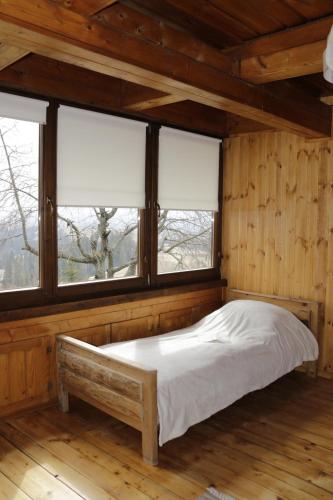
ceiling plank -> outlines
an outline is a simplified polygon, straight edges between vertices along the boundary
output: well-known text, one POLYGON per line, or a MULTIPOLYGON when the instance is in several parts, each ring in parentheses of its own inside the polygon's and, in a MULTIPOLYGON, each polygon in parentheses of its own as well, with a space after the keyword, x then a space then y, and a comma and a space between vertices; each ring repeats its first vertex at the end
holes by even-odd
POLYGON ((161 47, 179 52, 199 62, 205 63, 214 67, 222 71, 231 71, 232 67, 230 58, 226 56, 218 49, 201 41, 193 36, 190 37, 179 28, 175 28, 162 21, 148 15, 139 10, 127 6, 119 2, 118 3, 96 15, 96 19, 107 27, 111 27, 119 29, 148 42, 161 47))
POLYGON ((121 0, 121 3, 125 4, 161 19, 172 25, 178 26, 191 35, 196 37, 221 49, 226 45, 239 43, 241 40, 253 37, 258 34, 247 27, 241 22, 233 18, 226 13, 222 14, 218 8, 205 0, 197 0, 194 7, 193 0, 121 0))
POLYGON ((18 60, 26 56, 28 53, 27 51, 21 48, 5 44, 1 44, 0 47, 0 71, 9 66, 18 60))
POLYGON ((0 4, 0 28, 1 38, 15 45, 22 46, 37 53, 116 77, 127 80, 213 107, 226 110, 253 120, 259 121, 275 128, 281 128, 311 137, 331 136, 331 112, 324 104, 308 105, 294 109, 291 102, 287 99, 276 97, 262 89, 251 85, 207 65, 193 61, 183 55, 155 46, 149 46, 141 40, 103 26, 74 12, 64 9, 44 0, 33 0, 28 4, 23 0, 8 0, 0 4))
POLYGON ((57 4, 63 7, 67 8, 71 8, 74 10, 76 10, 82 14, 87 16, 96 14, 106 8, 111 6, 115 4, 118 0, 52 0, 57 4))
POLYGON ((314 43, 288 49, 280 51, 270 54, 241 59, 239 65, 239 76, 244 79, 253 83, 262 83, 286 79, 321 72, 323 68, 323 51, 325 50, 326 40, 322 40, 314 43))

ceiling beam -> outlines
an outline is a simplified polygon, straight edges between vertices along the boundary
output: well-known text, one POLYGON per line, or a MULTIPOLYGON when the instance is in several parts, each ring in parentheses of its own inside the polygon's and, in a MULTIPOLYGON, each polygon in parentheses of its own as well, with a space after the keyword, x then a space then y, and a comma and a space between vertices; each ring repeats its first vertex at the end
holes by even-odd
POLYGON ((259 84, 274 81, 287 79, 321 72, 323 68, 323 51, 325 50, 326 40, 322 40, 314 43, 275 52, 275 53, 247 58, 241 59, 239 62, 238 76, 250 82, 259 84))
POLYGON ((5 44, 0 44, 0 71, 9 66, 18 60, 26 56, 28 53, 27 51, 19 47, 12 46, 5 44))
POLYGON ((224 53, 234 60, 234 74, 248 81, 255 83, 262 83, 290 78, 315 73, 322 71, 322 56, 328 34, 333 22, 333 15, 318 20, 306 23, 300 26, 257 38, 230 49, 226 49, 224 53))
POLYGON ((163 106, 179 102, 184 101, 184 98, 173 95, 164 95, 166 96, 158 97, 141 101, 125 106, 125 110, 142 111, 163 106))
POLYGON ((226 137, 236 136, 244 134, 255 133, 264 131, 275 130, 273 127, 270 127, 258 122, 256 122, 228 113, 226 120, 226 137))
POLYGON ((223 53, 234 60, 252 57, 257 57, 313 43, 326 39, 333 23, 333 14, 315 21, 311 21, 296 27, 290 28, 274 33, 268 35, 264 35, 230 48, 223 50, 223 53))
MULTIPOLYGON (((123 109, 133 111, 143 111, 145 110, 163 106, 169 104, 179 102, 184 100, 184 98, 162 92, 154 89, 124 81, 123 81, 119 105, 123 109)), ((98 76, 98 73, 94 74, 98 76)))
POLYGON ((220 137, 226 137, 229 132, 227 129, 227 114, 223 111, 205 106, 201 104, 190 101, 184 101, 175 103, 152 109, 143 112, 142 114, 148 118, 162 122, 167 125, 170 125, 220 137), (200 125, 200 129, 198 129, 198 125, 200 125))
POLYGON ((161 93, 125 81, 100 74, 78 67, 36 55, 30 55, 0 72, 0 84, 2 88, 14 89, 78 104, 98 108, 112 112, 125 113, 134 117, 141 117, 166 124, 194 130, 198 132, 224 137, 226 133, 226 112, 188 101, 171 104, 160 107, 138 111, 128 109, 129 103, 134 103, 140 99, 148 99, 149 91, 152 98, 161 93), (78 82, 84 82, 84 85, 78 85, 78 82))
MULTIPOLYGON (((60 4, 67 7, 75 7, 80 8, 80 12, 89 15, 93 15, 97 14, 101 10, 106 8, 116 3, 119 0, 82 0, 78 1, 74 0, 55 0, 60 4)), ((23 48, 19 47, 11 46, 7 44, 0 44, 0 71, 9 66, 18 60, 24 57, 30 53, 23 48)))
POLYGON ((95 107, 113 112, 123 112, 134 117, 139 117, 203 133, 224 137, 241 133, 246 133, 270 129, 269 127, 238 116, 228 114, 223 111, 205 106, 191 101, 184 101, 137 112, 125 108, 130 102, 134 103, 136 98, 148 98, 148 91, 154 92, 153 90, 78 67, 36 55, 31 55, 15 63, 10 67, 0 72, 0 87, 14 89, 78 104, 95 107), (86 85, 76 85, 79 81, 84 81, 86 85))
POLYGON ((319 99, 327 105, 332 106, 333 106, 333 95, 329 95, 331 96, 324 96, 320 98, 322 99, 319 99))
POLYGON ((179 53, 168 51, 161 47, 151 45, 112 28, 108 28, 81 15, 58 6, 45 0, 33 0, 28 3, 23 0, 9 0, 0 3, 0 33, 2 41, 26 48, 39 54, 87 68, 105 74, 138 83, 169 94, 175 94, 183 98, 240 115, 276 128, 280 128, 311 137, 331 136, 331 113, 324 104, 307 105, 293 109, 292 102, 272 95, 264 90, 244 82, 205 64, 194 61, 179 53))

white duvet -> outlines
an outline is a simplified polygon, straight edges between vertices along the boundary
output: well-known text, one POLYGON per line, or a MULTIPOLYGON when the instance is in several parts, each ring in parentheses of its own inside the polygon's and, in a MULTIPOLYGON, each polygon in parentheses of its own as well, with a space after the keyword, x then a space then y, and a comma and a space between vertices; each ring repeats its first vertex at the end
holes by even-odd
POLYGON ((158 409, 160 429, 159 438, 160 445, 185 433, 188 428, 228 406, 241 397, 250 392, 264 387, 306 361, 315 360, 318 356, 318 345, 310 330, 288 311, 273 305, 256 301, 239 300, 231 302, 207 316, 193 326, 162 335, 131 341, 110 344, 102 347, 107 354, 119 356, 129 361, 133 361, 158 369, 158 409))

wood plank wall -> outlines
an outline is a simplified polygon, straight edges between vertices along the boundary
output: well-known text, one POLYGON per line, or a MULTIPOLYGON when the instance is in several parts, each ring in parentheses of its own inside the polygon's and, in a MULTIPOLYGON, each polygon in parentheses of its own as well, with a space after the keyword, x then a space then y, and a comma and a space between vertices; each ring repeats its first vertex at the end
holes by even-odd
POLYGON ((252 291, 313 300, 322 303, 321 314, 322 320, 320 345, 321 349, 320 374, 333 379, 333 140, 311 142, 284 132, 265 132, 231 138, 225 141, 223 235, 223 276, 227 278, 229 287, 252 291))
POLYGON ((12 413, 47 403, 56 397, 55 338, 57 334, 64 333, 96 345, 101 345, 112 341, 127 340, 162 333, 187 326, 194 323, 221 305, 222 295, 221 288, 208 289, 171 295, 90 309, 8 322, 0 324, 0 416, 12 413))

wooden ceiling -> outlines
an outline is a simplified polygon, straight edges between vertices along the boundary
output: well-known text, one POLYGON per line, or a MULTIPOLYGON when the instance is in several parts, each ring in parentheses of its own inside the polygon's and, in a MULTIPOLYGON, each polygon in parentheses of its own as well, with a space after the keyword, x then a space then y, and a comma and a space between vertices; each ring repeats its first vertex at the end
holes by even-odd
POLYGON ((328 0, 233 0, 125 0, 120 2, 151 16, 156 16, 160 19, 186 31, 191 34, 221 49, 237 45, 260 36, 273 33, 303 24, 308 21, 328 15, 333 12, 333 2, 328 0))
POLYGON ((331 136, 331 110, 333 87, 322 79, 322 55, 326 38, 333 21, 333 0, 64 0, 63 0, 0 0, 0 86, 8 87, 153 119, 207 133, 226 136, 235 133, 274 128, 284 129, 311 137, 331 136))

